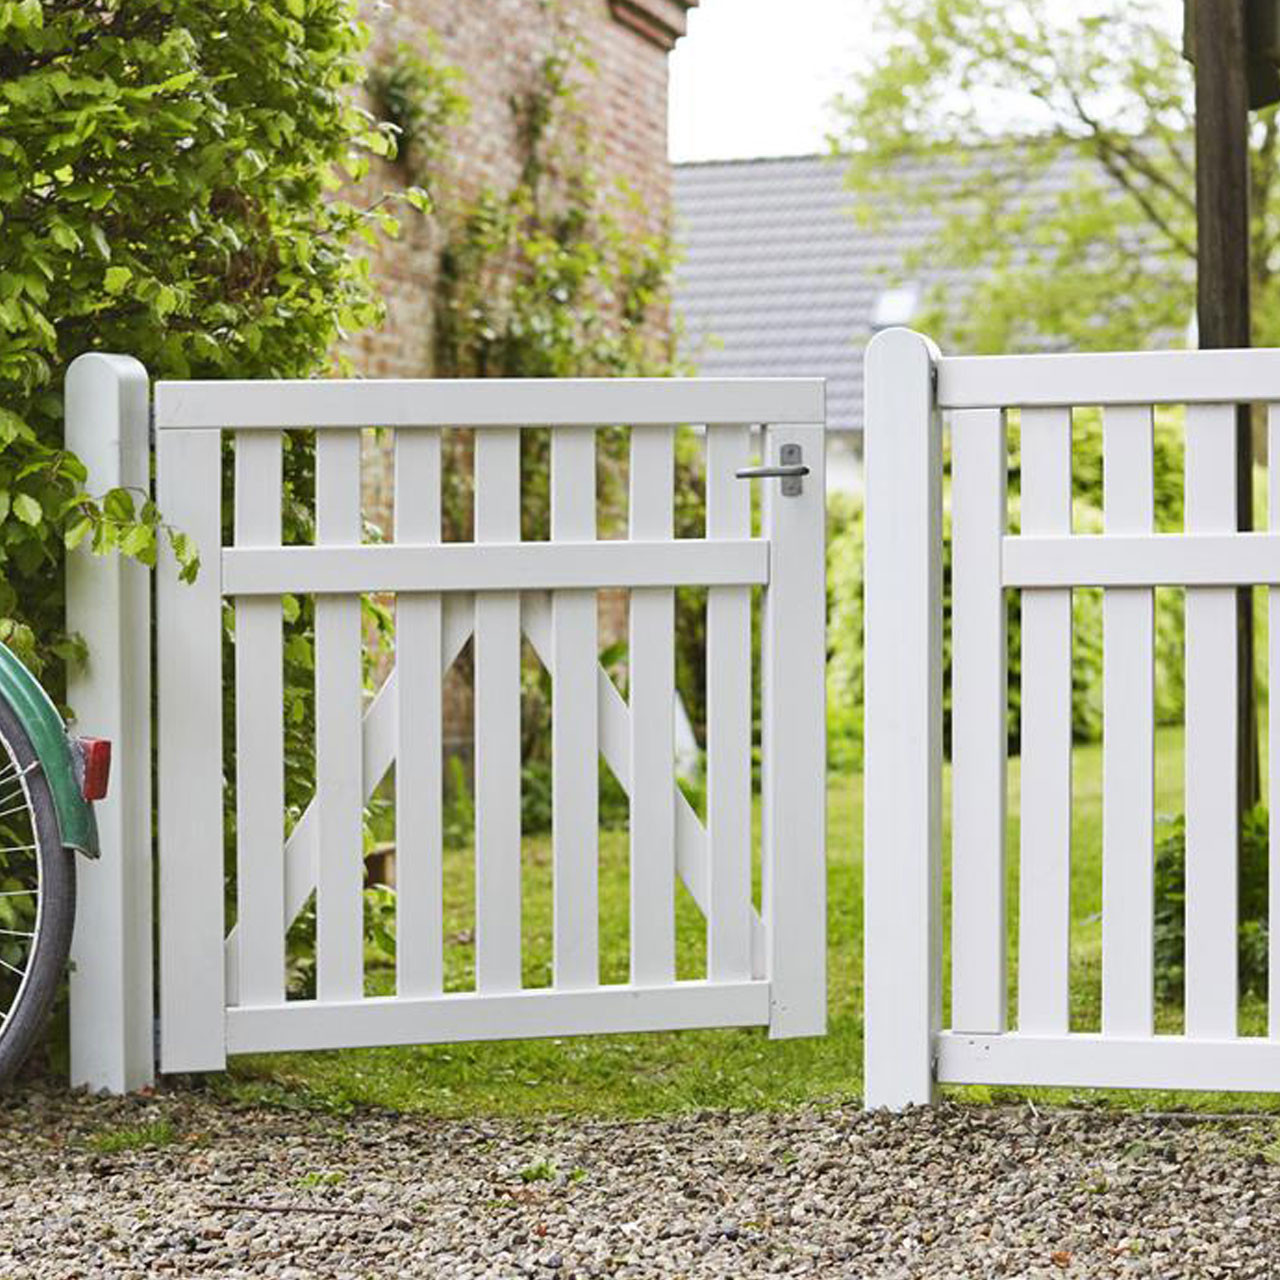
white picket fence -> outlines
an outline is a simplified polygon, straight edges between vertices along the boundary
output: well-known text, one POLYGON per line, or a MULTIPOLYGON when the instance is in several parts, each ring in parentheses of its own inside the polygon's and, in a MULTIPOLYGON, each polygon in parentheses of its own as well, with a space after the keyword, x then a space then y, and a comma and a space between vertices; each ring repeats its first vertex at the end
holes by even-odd
MULTIPOLYGON (((230 1053, 760 1023, 776 1037, 819 1033, 825 1025, 825 825, 823 384, 810 380, 622 380, 590 381, 159 383, 155 389, 157 499, 166 519, 195 539, 203 564, 195 584, 180 583, 172 557, 162 556, 158 587, 160 1069, 170 1071, 221 1069, 230 1053), (442 683, 469 639, 475 668, 475 990, 444 989, 442 683), (554 961, 551 987, 523 987, 520 671, 523 636, 549 670, 552 686, 554 961), (674 588, 707 586, 707 805, 705 826, 675 784, 674 588), (395 995, 366 996, 363 949, 362 807, 395 765, 397 915, 395 995), (315 597, 315 796, 305 814, 286 830, 282 596, 315 597), (604 984, 600 976, 597 781, 601 756, 630 797, 630 981, 604 984), (596 428, 630 426, 629 537, 604 541, 597 533, 596 428), (315 544, 282 543, 281 482, 285 433, 315 430, 315 544), (371 426, 394 432, 394 542, 362 541, 361 432, 371 426), (474 542, 442 542, 442 431, 474 429, 474 542), (707 536, 674 537, 674 434, 686 422, 705 428, 707 536), (551 427, 551 541, 521 542, 521 428, 551 427), (763 589, 762 910, 752 894, 752 588, 763 589), (361 594, 395 595, 395 669, 370 704, 363 706, 361 594), (810 472, 794 497, 765 481, 762 532, 752 535, 749 483, 736 477, 753 450, 750 424, 764 424, 760 448, 767 461, 798 447, 810 472), (599 664, 597 592, 612 587, 630 592, 629 700, 599 664), (676 877, 681 878, 707 919, 706 979, 676 980, 676 877), (287 998, 285 933, 315 891, 315 999, 287 998), (224 767, 236 780, 235 924, 224 913, 224 767), (223 682, 234 681, 235 750, 223 752, 223 682), (235 612, 234 671, 222 671, 222 617, 228 604, 235 612), (234 494, 224 514, 221 461, 227 438, 234 440, 234 494)), ((81 1068, 76 1082, 127 1088, 147 1075, 142 1050, 120 1048, 114 1069, 81 1068)), ((149 931, 149 906, 107 858, 108 891, 129 900, 122 929, 149 931)), ((73 1035, 120 1037, 118 1023, 81 1003, 73 1013, 73 1035)), ((115 928, 91 944, 111 969, 122 935, 115 928)), ((145 645, 146 621, 136 612, 127 629, 145 645)))
MULTIPOLYGON (((1235 404, 1270 403, 1271 529, 1280 529, 1280 350, 945 358, 921 335, 894 329, 875 338, 867 355, 866 772, 866 1105, 926 1103, 938 1082, 1271 1090, 1280 1082, 1280 999, 1272 997, 1267 1038, 1237 1033, 1236 586, 1280 585, 1280 533, 1236 533, 1235 404), (1153 588, 1186 587, 1186 1034, 1155 1034, 1153 1001, 1154 710, 1153 588), (1072 587, 1104 588, 1102 1019, 1100 1033, 1071 1033, 1069 999, 1072 778, 1072 587), (1021 590, 1021 794, 1016 1031, 1007 1024, 1009 936, 1006 915, 1006 590, 1021 590), (943 716, 943 422, 951 445, 952 661, 951 962, 950 1027, 942 1024, 943 716), (1153 533, 1153 405, 1185 405, 1185 533, 1153 533), (1072 533, 1072 406, 1101 407, 1104 436, 1104 533, 1072 533), (1007 418, 1018 413, 1021 454, 1021 531, 1012 537, 1006 525, 1007 418)), ((1270 717, 1272 849, 1280 848, 1280 715, 1270 717)), ((1273 689, 1280 666, 1280 589, 1270 591, 1269 662, 1273 689)), ((1269 936, 1280 937, 1280 860, 1272 853, 1269 936)), ((1270 991, 1280 991, 1280 948, 1271 946, 1270 991)))

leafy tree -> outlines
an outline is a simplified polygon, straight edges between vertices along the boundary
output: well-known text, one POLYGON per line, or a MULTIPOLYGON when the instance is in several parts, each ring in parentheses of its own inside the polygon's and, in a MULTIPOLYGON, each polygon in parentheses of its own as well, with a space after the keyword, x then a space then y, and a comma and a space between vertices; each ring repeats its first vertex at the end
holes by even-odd
MULTIPOLYGON (((937 230, 908 269, 965 270, 944 306, 938 290, 925 323, 952 346, 971 352, 1024 349, 1036 335, 1049 335, 1075 349, 1140 348, 1183 331, 1194 310, 1195 222, 1192 74, 1155 0, 1108 1, 1084 16, 1046 0, 887 0, 878 13, 890 46, 843 98, 840 148, 851 156, 849 181, 868 217, 887 220, 931 213, 937 230)), ((1252 141, 1253 187, 1252 280, 1256 341, 1280 341, 1280 306, 1274 268, 1280 241, 1276 113, 1270 109, 1256 115, 1252 141)))
MULTIPOLYGON (((62 547, 85 540, 153 562, 161 517, 139 494, 85 495, 84 469, 62 446, 60 381, 68 362, 87 349, 134 353, 155 377, 289 377, 314 373, 344 334, 378 314, 365 263, 348 251, 354 236, 374 237, 392 224, 387 208, 361 209, 334 194, 364 173, 370 153, 390 154, 395 143, 354 97, 366 35, 349 0, 0 0, 0 575, 0 632, 35 668, 75 647, 63 632, 61 574, 62 547)), ((308 484, 304 469, 289 480, 293 497, 308 484)), ((177 547, 193 570, 190 548, 179 539, 177 547)))

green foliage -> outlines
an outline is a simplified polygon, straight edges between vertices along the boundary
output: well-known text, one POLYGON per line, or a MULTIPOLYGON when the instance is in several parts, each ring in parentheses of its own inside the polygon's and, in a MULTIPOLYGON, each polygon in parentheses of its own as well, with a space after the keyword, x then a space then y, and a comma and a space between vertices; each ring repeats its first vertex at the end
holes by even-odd
POLYGON ((396 159, 413 182, 425 182, 435 173, 444 157, 448 130, 468 116, 470 103, 461 88, 462 74, 444 59, 434 36, 429 33, 425 55, 404 43, 398 46, 391 60, 370 70, 366 84, 377 114, 396 130, 396 159))
MULTIPOLYGON (((1258 806, 1242 815, 1238 877, 1238 984, 1240 994, 1267 997, 1269 892, 1268 872, 1269 824, 1267 808, 1258 806)), ((1184 815, 1176 817, 1157 847, 1155 865, 1155 897, 1154 940, 1156 997, 1162 1003, 1181 1004, 1184 998, 1185 972, 1186 843, 1184 815)))
MULTIPOLYGON (((1140 348, 1184 330, 1194 303, 1195 218, 1192 77, 1168 22, 1167 7, 1150 0, 1105 4, 1084 15, 1047 0, 998 5, 986 0, 887 0, 877 11, 888 50, 854 81, 843 105, 841 149, 850 155, 850 183, 867 218, 880 221, 936 219, 936 231, 905 271, 950 279, 919 323, 959 350, 976 352, 1017 350, 1046 337, 1076 349, 1140 348)), ((1253 286, 1256 341, 1271 343, 1280 331, 1280 305, 1273 276, 1280 225, 1280 200, 1276 188, 1277 115, 1272 108, 1255 115, 1252 134, 1253 286)))
POLYGON ((102 1131, 88 1136, 88 1144, 91 1149, 101 1154, 117 1154, 128 1151, 154 1149, 171 1145, 180 1139, 170 1120, 161 1119, 137 1126, 102 1131))
POLYGON ((122 490, 90 499, 81 462, 63 450, 59 378, 72 358, 89 349, 120 350, 138 356, 154 377, 297 377, 315 372, 342 335, 377 316, 365 264, 348 253, 353 236, 372 240, 395 224, 385 208, 363 210, 333 195, 343 181, 363 174, 370 154, 389 154, 392 139, 354 99, 366 34, 349 0, 300 0, 266 5, 247 0, 98 0, 0 4, 0 403, 0 632, 34 668, 77 653, 63 629, 60 577, 64 546, 89 541, 97 552, 117 551, 151 563, 164 533, 190 574, 196 568, 190 543, 164 526, 154 506, 122 490))

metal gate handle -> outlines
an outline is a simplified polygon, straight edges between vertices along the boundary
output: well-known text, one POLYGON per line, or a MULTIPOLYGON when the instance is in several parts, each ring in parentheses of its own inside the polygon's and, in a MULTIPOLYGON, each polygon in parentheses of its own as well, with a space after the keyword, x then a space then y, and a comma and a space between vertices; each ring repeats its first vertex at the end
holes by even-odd
POLYGON ((779 464, 741 468, 735 471, 736 478, 742 479, 765 478, 781 478, 781 494, 788 497, 799 496, 803 490, 802 478, 810 473, 810 468, 802 462, 802 450, 799 444, 784 444, 779 451, 779 464))

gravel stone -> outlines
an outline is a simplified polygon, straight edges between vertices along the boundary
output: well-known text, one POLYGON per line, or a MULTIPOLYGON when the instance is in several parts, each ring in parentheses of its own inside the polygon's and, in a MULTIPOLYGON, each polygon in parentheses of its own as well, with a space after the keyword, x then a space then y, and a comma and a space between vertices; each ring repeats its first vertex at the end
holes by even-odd
POLYGON ((1198 1118, 1104 1111, 944 1105, 893 1116, 842 1108, 687 1116, 653 1121, 453 1121, 366 1111, 347 1116, 238 1106, 198 1092, 171 1090, 117 1100, 28 1087, 0 1100, 0 1277, 93 1280, 156 1276, 360 1280, 366 1277, 534 1278, 807 1276, 864 1279, 1004 1277, 1050 1280, 1078 1277, 1280 1277, 1280 1122, 1268 1118, 1198 1118), (131 1147, 124 1134, 153 1135, 158 1145, 131 1147))

